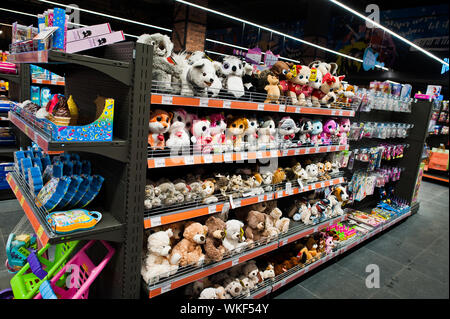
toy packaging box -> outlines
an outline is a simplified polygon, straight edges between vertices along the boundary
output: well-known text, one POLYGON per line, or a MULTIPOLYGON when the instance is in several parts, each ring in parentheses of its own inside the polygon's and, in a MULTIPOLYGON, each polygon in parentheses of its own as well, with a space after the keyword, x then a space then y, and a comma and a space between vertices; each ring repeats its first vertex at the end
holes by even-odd
POLYGON ((119 31, 106 34, 88 38, 81 40, 67 43, 66 50, 67 53, 75 53, 81 51, 86 50, 97 47, 111 44, 125 40, 124 35, 122 31, 119 31))
POLYGON ((108 34, 112 32, 111 28, 109 24, 110 23, 106 23, 102 24, 91 26, 80 28, 69 30, 67 32, 67 43, 82 40, 91 37, 100 36, 98 35, 108 34))

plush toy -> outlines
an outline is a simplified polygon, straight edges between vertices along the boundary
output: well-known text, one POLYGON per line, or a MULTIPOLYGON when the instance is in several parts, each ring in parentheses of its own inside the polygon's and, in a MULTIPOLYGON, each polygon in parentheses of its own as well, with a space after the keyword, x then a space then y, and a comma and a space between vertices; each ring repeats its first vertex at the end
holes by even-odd
POLYGON ((323 126, 321 121, 320 120, 316 120, 312 122, 311 139, 311 143, 315 146, 317 146, 321 144, 321 134, 323 130, 323 126))
POLYGON ((291 68, 292 64, 279 60, 269 69, 264 70, 259 73, 257 77, 257 83, 256 87, 258 92, 264 93, 264 89, 267 84, 267 78, 270 73, 274 74, 279 80, 282 87, 282 92, 280 93, 284 96, 286 91, 287 93, 288 87, 286 81, 292 78, 291 68))
POLYGON ((345 76, 341 76, 337 77, 330 74, 332 73, 328 73, 323 76, 322 83, 319 90, 314 91, 313 95, 318 99, 321 104, 329 105, 337 100, 337 97, 335 93, 339 90, 341 81, 343 80, 345 76))
POLYGON ((270 117, 266 117, 262 123, 260 125, 258 131, 258 146, 259 150, 267 150, 274 149, 277 147, 276 142, 276 132, 277 132, 274 120, 270 117))
POLYGON ((301 201, 301 203, 298 212, 300 216, 297 216, 297 219, 301 220, 305 225, 309 225, 312 224, 311 215, 311 205, 306 201, 301 201))
POLYGON ((172 122, 168 131, 170 135, 165 145, 170 148, 174 155, 179 155, 181 151, 181 153, 185 154, 189 154, 190 140, 190 135, 186 127, 186 124, 189 120, 187 113, 184 109, 178 109, 173 112, 172 122))
POLYGON ((321 181, 326 180, 325 175, 325 164, 321 162, 317 162, 316 167, 317 165, 318 176, 317 176, 319 181, 321 181))
POLYGON ((231 279, 233 278, 228 278, 224 281, 223 285, 225 289, 225 291, 233 297, 237 297, 237 296, 241 295, 243 287, 242 286, 237 278, 231 279))
POLYGON ((308 183, 309 183, 317 181, 318 177, 318 168, 316 164, 310 164, 305 167, 305 170, 308 176, 308 183))
POLYGON ((316 68, 311 68, 311 74, 309 80, 309 85, 312 89, 311 96, 311 106, 318 107, 320 107, 320 100, 322 96, 322 93, 320 89, 322 84, 324 74, 318 69, 316 68))
POLYGON ((247 128, 244 133, 245 135, 245 149, 249 151, 254 151, 258 150, 258 121, 255 116, 254 116, 247 118, 247 128))
POLYGON ((195 118, 192 125, 191 130, 192 135, 191 140, 194 145, 193 149, 195 153, 209 154, 212 150, 213 147, 212 142, 212 138, 210 130, 210 121, 204 117, 203 119, 195 118))
POLYGON ((215 181, 216 181, 215 185, 215 189, 219 191, 223 196, 226 196, 226 192, 227 192, 229 188, 230 180, 229 176, 225 176, 218 173, 214 176, 215 181))
POLYGON ((339 134, 338 132, 339 140, 339 144, 342 145, 346 145, 347 143, 348 135, 350 131, 350 128, 351 124, 349 119, 347 118, 342 118, 339 122, 339 134))
POLYGON ((198 299, 217 299, 216 289, 212 287, 208 287, 210 288, 205 288, 201 293, 198 299))
POLYGON ((311 145, 311 134, 313 127, 312 121, 309 119, 304 118, 300 120, 299 127, 299 138, 298 145, 301 146, 306 146, 311 145))
POLYGON ((331 178, 330 174, 332 169, 332 165, 330 161, 325 161, 324 164, 324 169, 325 171, 324 175, 326 180, 331 179, 331 178))
POLYGON ((164 182, 160 184, 158 184, 158 186, 160 193, 159 197, 161 201, 161 203, 168 206, 168 205, 172 205, 178 203, 176 202, 184 201, 184 196, 178 192, 176 190, 173 183, 169 182, 164 182), (180 198, 183 197, 183 199, 180 198))
POLYGON ((243 192, 244 182, 241 176, 242 175, 232 175, 232 176, 229 180, 228 190, 230 191, 230 194, 227 194, 233 198, 238 198, 243 196, 243 192))
POLYGON ((297 126, 294 120, 290 117, 284 117, 279 121, 278 126, 278 143, 279 147, 284 149, 285 148, 293 147, 295 145, 294 141, 296 133, 298 133, 300 129, 297 126))
POLYGON ((193 222, 186 225, 183 234, 183 238, 172 250, 170 257, 171 261, 179 259, 179 266, 195 265, 199 266, 204 263, 205 256, 202 251, 201 245, 205 244, 206 239, 206 235, 208 230, 207 226, 205 226, 197 222, 193 222))
POLYGON ((253 85, 254 81, 253 72, 253 68, 252 64, 248 63, 245 61, 243 61, 243 76, 242 81, 243 79, 244 90, 248 92, 255 92, 256 90, 255 86, 253 85))
POLYGON ((270 215, 271 220, 274 226, 275 227, 276 227, 279 232, 280 233, 284 233, 288 231, 290 222, 289 218, 282 217, 282 213, 280 209, 276 207, 275 208, 271 210, 270 215))
POLYGON ((266 99, 263 103, 272 103, 279 104, 280 92, 282 88, 280 84, 279 85, 279 80, 277 76, 273 73, 269 73, 267 76, 267 83, 268 83, 264 88, 264 89, 267 93, 266 99))
POLYGON ((229 151, 242 152, 245 148, 244 137, 244 133, 248 127, 248 120, 244 117, 240 117, 236 118, 231 115, 227 116, 227 138, 226 136, 227 150, 229 151))
POLYGON ((273 177, 273 173, 268 171, 265 172, 261 174, 261 175, 263 183, 261 184, 264 186, 262 186, 265 192, 269 192, 273 190, 273 183, 272 185, 273 177))
POLYGON ((347 104, 352 103, 352 100, 355 95, 355 89, 353 85, 347 85, 344 90, 343 95, 344 96, 342 102, 347 104))
POLYGON ((245 226, 241 221, 233 219, 226 221, 226 235, 223 241, 223 245, 227 250, 232 251, 238 253, 242 250, 242 248, 246 246, 243 227, 245 226))
POLYGON ((260 240, 263 236, 263 235, 265 228, 265 214, 255 210, 252 210, 248 212, 246 219, 246 225, 244 229, 244 233, 247 240, 247 242, 256 242, 260 240))
POLYGON ((309 86, 309 78, 311 74, 311 71, 309 67, 302 65, 295 65, 290 69, 293 76, 288 82, 288 93, 292 104, 297 105, 306 106, 311 104, 310 99, 312 92, 312 87, 309 86))
POLYGON ((318 244, 314 238, 315 237, 311 236, 307 238, 306 245, 305 245, 308 250, 309 254, 311 255, 312 259, 311 261, 314 261, 318 259, 319 257, 319 255, 317 251, 318 245, 318 244))
POLYGON ((335 187, 332 193, 336 198, 338 200, 338 204, 336 206, 335 204, 334 210, 336 215, 341 215, 341 217, 344 213, 344 210, 342 209, 342 205, 345 205, 349 198, 346 188, 343 186, 339 185, 335 187))
POLYGON ((226 149, 226 137, 225 133, 227 125, 223 113, 214 113, 209 116, 210 126, 210 132, 212 139, 212 145, 214 153, 223 153, 226 149))
POLYGON ((271 263, 269 263, 267 267, 261 272, 261 275, 264 280, 268 279, 273 281, 275 276, 274 265, 271 263))
POLYGON ((148 237, 147 246, 147 254, 142 265, 141 272, 144 280, 149 284, 155 283, 161 278, 167 277, 176 273, 178 269, 180 258, 179 256, 168 256, 171 250, 170 239, 173 235, 172 231, 169 229, 166 231, 160 231, 152 234, 148 237))
POLYGON ((259 272, 259 270, 254 260, 250 260, 243 268, 243 275, 244 275, 249 278, 249 279, 253 284, 255 286, 259 283, 259 279, 260 280, 258 276, 259 272))
POLYGON ((153 150, 160 149, 165 149, 165 138, 164 134, 169 131, 170 127, 170 123, 173 117, 173 113, 164 111, 164 110, 157 109, 150 112, 149 128, 148 143, 153 150))
POLYGON ((284 168, 279 168, 273 173, 273 177, 272 184, 275 185, 279 184, 285 181, 286 179, 286 175, 283 169, 284 168))
POLYGON ((176 62, 182 64, 183 71, 181 75, 181 94, 188 96, 208 96, 208 91, 215 81, 219 81, 216 75, 216 68, 214 64, 209 60, 205 58, 201 58, 196 61, 190 66, 186 60, 175 58, 176 62))
POLYGON ((249 278, 244 275, 240 275, 238 278, 239 281, 243 289, 242 290, 241 294, 243 294, 246 296, 250 296, 250 291, 254 286, 252 282, 249 278))
POLYGON ((224 77, 223 83, 223 87, 229 95, 235 98, 241 98, 244 94, 244 86, 242 78, 244 74, 243 65, 242 61, 238 57, 232 56, 225 56, 222 61, 222 64, 220 70, 221 75, 224 77))
POLYGON ((162 204, 160 197, 160 189, 157 187, 153 185, 146 185, 145 188, 145 196, 144 205, 146 209, 151 209, 156 207, 160 207, 162 204))
POLYGON ((159 88, 171 89, 171 76, 178 76, 182 72, 182 68, 176 64, 170 62, 170 57, 172 54, 173 44, 168 36, 158 33, 154 34, 144 34, 139 37, 137 41, 139 43, 145 43, 143 44, 153 45, 152 70, 152 81, 157 83, 159 88))
POLYGON ((212 204, 210 203, 218 202, 218 197, 214 196, 215 188, 215 180, 211 179, 208 179, 203 182, 201 186, 202 190, 201 195, 203 199, 202 202, 206 204, 212 204))
POLYGON ((222 260, 224 255, 226 252, 226 248, 223 246, 222 241, 224 239, 226 230, 226 226, 225 222, 218 218, 213 216, 211 216, 206 220, 205 224, 208 229, 208 236, 207 234, 205 245, 204 245, 206 257, 213 262, 217 262, 222 260))
POLYGON ((339 202, 336 197, 336 196, 331 193, 327 196, 327 198, 328 200, 330 204, 329 203, 331 210, 331 214, 328 216, 329 218, 334 217, 340 215, 340 213, 338 209, 337 208, 339 204, 339 202))
POLYGON ((332 75, 336 75, 337 69, 338 69, 338 65, 335 63, 328 63, 317 60, 312 62, 309 65, 310 68, 314 68, 319 70, 322 74, 330 73, 332 75))
POLYGON ((265 190, 264 191, 263 184, 264 182, 262 177, 260 173, 256 173, 253 175, 254 183, 254 194, 256 195, 260 195, 264 194, 265 190))
POLYGON ((327 145, 333 144, 332 143, 332 138, 337 134, 338 124, 333 119, 329 119, 324 122, 323 126, 323 130, 321 134, 321 136, 322 144, 327 145))
POLYGON ((227 292, 223 286, 216 284, 213 286, 215 289, 217 299, 231 299, 231 295, 227 293, 227 292))

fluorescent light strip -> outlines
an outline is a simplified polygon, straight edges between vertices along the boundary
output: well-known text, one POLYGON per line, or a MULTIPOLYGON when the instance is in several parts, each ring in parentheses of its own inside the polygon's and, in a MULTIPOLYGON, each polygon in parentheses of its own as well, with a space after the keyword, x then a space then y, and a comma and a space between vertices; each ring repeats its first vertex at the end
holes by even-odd
POLYGON ((209 53, 223 56, 227 56, 227 54, 220 53, 215 51, 205 50, 206 53, 209 53))
POLYGON ((449 66, 449 63, 443 60, 422 48, 391 30, 368 18, 358 12, 343 4, 335 0, 328 0, 331 2, 350 12, 359 17, 369 22, 375 26, 381 29, 402 41, 406 43, 425 54, 430 57, 447 66, 449 66))
POLYGON ((168 32, 172 32, 172 30, 170 29, 165 28, 148 24, 141 22, 131 20, 119 17, 93 11, 72 6, 45 0, 38 0, 38 1, 53 5, 62 6, 76 10, 80 11, 94 14, 122 21, 130 23, 132 23, 144 26, 161 30, 168 32))
POLYGON ((0 25, 11 27, 12 27, 12 24, 0 23, 0 25))
POLYGON ((0 10, 13 13, 25 15, 35 17, 37 17, 37 15, 32 14, 24 12, 22 12, 14 10, 4 8, 0 8, 0 10))

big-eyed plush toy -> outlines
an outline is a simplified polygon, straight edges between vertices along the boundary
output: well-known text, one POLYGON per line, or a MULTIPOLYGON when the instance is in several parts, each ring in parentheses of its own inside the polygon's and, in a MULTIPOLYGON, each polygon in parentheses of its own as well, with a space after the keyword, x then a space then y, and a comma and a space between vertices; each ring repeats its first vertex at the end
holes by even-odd
POLYGON ((209 154, 213 149, 211 132, 210 131, 210 121, 206 118, 195 118, 192 125, 191 130, 192 135, 191 140, 194 145, 194 153, 209 154))
POLYGON ((157 109, 150 112, 149 128, 148 143, 153 150, 158 149, 165 149, 165 138, 164 134, 168 132, 170 128, 170 124, 173 117, 173 113, 167 112, 163 110, 157 109))
POLYGON ((225 116, 221 113, 214 113, 209 116, 210 126, 210 131, 212 139, 212 145, 214 153, 223 153, 226 149, 226 136, 225 132, 227 126, 225 116))
POLYGON ((245 148, 244 138, 244 134, 248 127, 248 120, 244 117, 234 117, 230 114, 227 118, 227 135, 226 139, 227 147, 227 151, 232 151, 239 152, 244 150, 245 148))
POLYGON ((172 122, 170 126, 169 131, 170 135, 166 143, 167 147, 169 147, 175 154, 179 154, 179 152, 189 154, 190 140, 190 135, 186 125, 189 120, 187 112, 183 109, 178 109, 173 112, 172 122))

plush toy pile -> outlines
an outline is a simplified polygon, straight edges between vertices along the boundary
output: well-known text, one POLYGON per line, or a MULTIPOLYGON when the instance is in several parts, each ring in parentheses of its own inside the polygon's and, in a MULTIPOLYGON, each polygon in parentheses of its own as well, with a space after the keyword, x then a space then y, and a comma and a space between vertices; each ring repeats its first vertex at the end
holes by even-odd
POLYGON ((351 124, 349 118, 340 118, 315 119, 285 116, 269 116, 259 117, 252 115, 247 117, 240 115, 210 112, 198 113, 189 113, 184 109, 180 108, 173 111, 167 111, 160 109, 152 110, 150 116, 148 142, 152 150, 161 150, 168 149, 174 155, 182 154, 186 155, 190 154, 191 147, 195 154, 204 154, 230 152, 251 151, 293 148, 299 147, 338 144, 342 145, 346 144, 351 124))
POLYGON ((208 173, 203 170, 196 174, 188 173, 184 179, 178 178, 173 180, 163 177, 156 181, 148 181, 145 190, 144 206, 148 210, 174 205, 194 203, 210 204, 231 199, 251 197, 273 191, 284 190, 288 181, 292 185, 305 185, 319 181, 329 180, 339 174, 340 163, 331 157, 313 160, 310 158, 305 160, 301 163, 293 159, 289 166, 279 167, 273 171, 268 168, 262 167, 258 169, 249 167, 237 169, 233 172, 225 171, 217 171, 213 173, 208 173))
POLYGON ((220 61, 212 61, 204 52, 196 51, 189 55, 185 52, 173 53, 173 44, 168 36, 158 33, 154 34, 142 34, 136 42, 153 45, 153 75, 154 87, 163 92, 192 96, 200 96, 225 97, 233 99, 255 99, 258 95, 267 97, 260 99, 266 103, 282 103, 286 102, 294 105, 319 107, 320 106, 330 107, 330 105, 337 107, 350 105, 355 94, 355 87, 343 82, 345 75, 337 75, 337 64, 320 61, 315 61, 307 65, 297 65, 290 62, 277 61, 270 67, 261 70, 256 66, 244 61, 242 57, 226 55, 222 57, 220 61))

